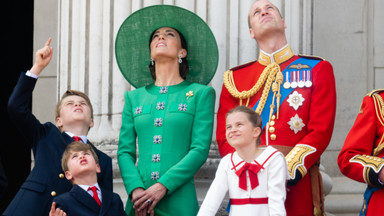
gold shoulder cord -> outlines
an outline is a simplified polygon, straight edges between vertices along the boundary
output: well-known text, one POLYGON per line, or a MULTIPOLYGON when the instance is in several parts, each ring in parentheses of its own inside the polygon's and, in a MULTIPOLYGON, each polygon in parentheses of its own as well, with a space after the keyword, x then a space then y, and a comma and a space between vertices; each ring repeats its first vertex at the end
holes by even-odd
POLYGON ((232 96, 240 99, 239 105, 242 105, 242 100, 247 99, 246 107, 247 105, 248 107, 250 98, 258 92, 265 83, 265 86, 261 96, 260 101, 255 111, 260 115, 264 108, 271 86, 272 84, 272 91, 274 92, 272 103, 270 106, 271 107, 270 118, 275 107, 274 103, 275 97, 277 104, 277 119, 278 117, 279 107, 281 94, 280 93, 280 87, 282 83, 284 78, 282 73, 281 73, 279 65, 275 63, 270 64, 264 69, 257 82, 250 90, 239 92, 236 87, 233 76, 232 70, 229 70, 224 73, 224 84, 227 89, 232 96))
MULTIPOLYGON (((383 98, 380 95, 376 94, 372 94, 376 113, 376 114, 382 126, 384 127, 384 102, 383 98)), ((378 145, 374 150, 373 155, 376 156, 384 149, 384 141, 383 143, 384 136, 384 132, 383 134, 380 141, 378 145)))

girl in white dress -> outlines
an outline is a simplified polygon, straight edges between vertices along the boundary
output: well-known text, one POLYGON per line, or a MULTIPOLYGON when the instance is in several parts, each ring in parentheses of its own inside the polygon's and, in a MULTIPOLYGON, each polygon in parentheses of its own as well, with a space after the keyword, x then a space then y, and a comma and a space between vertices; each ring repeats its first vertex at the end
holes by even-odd
POLYGON ((217 169, 215 178, 210 187, 199 211, 197 216, 206 216, 215 215, 225 196, 228 190, 230 201, 230 216, 264 215, 286 215, 284 204, 286 197, 286 190, 287 168, 285 158, 282 153, 270 146, 263 148, 259 148, 262 122, 261 117, 253 110, 244 106, 238 106, 227 113, 226 120, 226 137, 229 144, 236 149, 236 151, 223 157, 217 169))

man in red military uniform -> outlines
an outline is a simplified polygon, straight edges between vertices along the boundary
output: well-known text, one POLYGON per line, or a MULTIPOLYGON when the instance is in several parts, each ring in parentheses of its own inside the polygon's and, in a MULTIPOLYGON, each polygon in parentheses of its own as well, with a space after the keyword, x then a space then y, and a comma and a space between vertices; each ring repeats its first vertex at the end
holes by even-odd
POLYGON ((384 158, 384 99, 384 89, 372 91, 364 98, 355 122, 347 136, 343 147, 338 157, 338 164, 341 171, 344 175, 354 180, 365 183, 369 186, 364 194, 364 201, 361 213, 360 215, 382 215, 382 205, 384 198, 384 173, 383 169, 384 163, 383 156, 384 158))
POLYGON ((336 93, 333 69, 330 63, 319 58, 294 55, 287 42, 285 34, 285 23, 275 5, 265 0, 259 0, 252 5, 249 15, 250 36, 255 39, 260 49, 258 60, 229 70, 224 75, 224 84, 222 89, 217 117, 217 141, 221 157, 235 150, 225 140, 225 116, 228 111, 238 105, 243 105, 251 107, 262 116, 263 122, 262 142, 261 146, 271 145, 283 152, 286 157, 289 172, 288 189, 286 203, 287 215, 322 215, 323 211, 322 186, 321 179, 318 169, 320 157, 328 145, 332 135, 336 108, 336 93))

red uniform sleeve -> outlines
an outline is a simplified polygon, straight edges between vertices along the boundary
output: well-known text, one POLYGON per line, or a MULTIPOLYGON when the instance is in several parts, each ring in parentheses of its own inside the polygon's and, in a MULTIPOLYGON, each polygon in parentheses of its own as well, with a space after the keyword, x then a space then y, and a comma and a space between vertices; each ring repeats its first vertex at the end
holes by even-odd
POLYGON ((383 128, 382 128, 376 114, 374 101, 372 97, 366 96, 363 100, 360 110, 352 127, 347 136, 343 147, 338 157, 338 164, 341 172, 346 176, 357 181, 370 184, 372 182, 377 181, 377 175, 374 180, 369 178, 373 177, 369 173, 370 169, 376 167, 376 174, 382 168, 383 164, 381 160, 383 153, 379 153, 378 157, 371 156, 375 147, 376 147, 383 133, 383 128), (373 158, 373 161, 368 160, 373 158))
POLYGON ((302 144, 311 146, 317 150, 313 153, 306 156, 304 163, 305 168, 309 170, 320 157, 327 147, 331 139, 333 131, 336 111, 336 90, 334 74, 332 65, 327 61, 323 61, 313 68, 313 85, 310 100, 307 130, 306 135, 296 144, 302 144))
MULTIPOLYGON (((336 91, 335 82, 332 65, 326 61, 320 61, 312 70, 312 76, 313 85, 308 93, 305 89, 301 91, 306 101, 307 107, 305 106, 297 111, 297 113, 306 125, 305 129, 293 135, 290 131, 288 124, 278 130, 286 132, 279 135, 284 136, 284 140, 280 140, 275 144, 280 145, 292 146, 293 148, 286 156, 290 179, 288 183, 293 186, 304 177, 312 166, 320 159, 320 157, 327 147, 331 139, 333 130, 336 110, 336 91)), ((282 107, 280 113, 284 116, 290 113, 289 117, 296 113, 291 113, 292 109, 287 108, 287 106, 282 107)), ((285 118, 280 120, 287 121, 285 116, 285 118)))
POLYGON ((236 99, 230 95, 230 94, 224 85, 223 84, 220 97, 218 113, 217 114, 217 123, 216 138, 219 150, 220 155, 223 157, 229 153, 231 153, 235 151, 233 147, 229 145, 226 139, 225 132, 226 134, 226 116, 227 112, 238 105, 237 99, 236 99))

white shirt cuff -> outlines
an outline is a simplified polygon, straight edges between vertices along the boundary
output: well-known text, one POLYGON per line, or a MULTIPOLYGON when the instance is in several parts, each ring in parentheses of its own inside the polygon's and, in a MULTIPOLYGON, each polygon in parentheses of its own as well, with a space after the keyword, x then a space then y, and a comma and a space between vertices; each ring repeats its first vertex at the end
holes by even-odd
POLYGON ((32 73, 28 70, 25 75, 33 78, 38 79, 38 76, 32 73))
POLYGON ((383 187, 384 185, 384 183, 380 181, 382 180, 378 179, 379 185, 380 183, 383 187))

